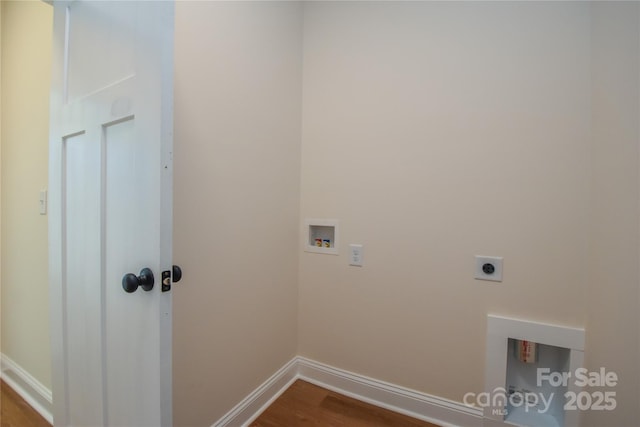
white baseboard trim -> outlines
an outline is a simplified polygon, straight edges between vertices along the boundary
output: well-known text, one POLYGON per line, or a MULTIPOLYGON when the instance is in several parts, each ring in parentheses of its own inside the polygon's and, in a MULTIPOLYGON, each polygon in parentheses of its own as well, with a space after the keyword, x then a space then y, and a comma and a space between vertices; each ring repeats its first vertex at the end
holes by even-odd
POLYGON ((246 426, 254 420, 298 378, 347 396, 396 412, 446 427, 462 426, 467 427, 482 427, 483 423, 482 410, 469 407, 461 403, 415 391, 400 386, 377 380, 330 366, 299 356, 289 362, 211 427, 227 427, 246 426))
POLYGON ((298 361, 298 376, 302 379, 328 389, 371 404, 419 419, 446 427, 460 426, 471 427, 482 427, 482 410, 471 408, 461 403, 419 392, 396 385, 349 372, 300 357, 298 361))
POLYGON ((298 378, 297 373, 297 358, 294 358, 285 365, 219 420, 211 427, 229 427, 246 426, 252 422, 298 378))
POLYGON ((0 375, 3 381, 8 385, 44 418, 51 424, 53 424, 52 405, 52 392, 14 361, 4 354, 0 354, 0 375))

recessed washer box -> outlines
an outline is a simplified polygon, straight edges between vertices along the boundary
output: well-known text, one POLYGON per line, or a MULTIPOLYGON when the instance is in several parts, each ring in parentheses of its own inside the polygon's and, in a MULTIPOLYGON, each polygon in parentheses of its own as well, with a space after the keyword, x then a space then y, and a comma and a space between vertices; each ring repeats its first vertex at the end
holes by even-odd
POLYGON ((339 255, 339 221, 335 219, 306 219, 304 224, 303 237, 302 243, 304 251, 313 253, 317 253, 335 255, 339 255))

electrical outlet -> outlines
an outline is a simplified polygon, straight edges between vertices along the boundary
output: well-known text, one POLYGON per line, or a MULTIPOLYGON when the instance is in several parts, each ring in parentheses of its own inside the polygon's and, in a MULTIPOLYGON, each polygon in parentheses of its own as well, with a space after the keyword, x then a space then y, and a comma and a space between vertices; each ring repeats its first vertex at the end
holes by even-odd
POLYGON ((354 266, 363 266, 363 245, 359 244, 349 244, 349 265, 354 266))
POLYGON ((498 257, 476 256, 475 279, 480 280, 502 282, 503 270, 503 257, 498 257))

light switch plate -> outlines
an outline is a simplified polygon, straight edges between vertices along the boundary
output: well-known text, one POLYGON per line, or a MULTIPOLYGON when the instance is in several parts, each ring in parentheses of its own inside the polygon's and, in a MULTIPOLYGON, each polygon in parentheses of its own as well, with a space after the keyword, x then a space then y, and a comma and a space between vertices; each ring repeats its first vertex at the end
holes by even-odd
POLYGON ((39 211, 40 215, 46 215, 47 211, 47 190, 42 190, 40 191, 39 200, 39 211))

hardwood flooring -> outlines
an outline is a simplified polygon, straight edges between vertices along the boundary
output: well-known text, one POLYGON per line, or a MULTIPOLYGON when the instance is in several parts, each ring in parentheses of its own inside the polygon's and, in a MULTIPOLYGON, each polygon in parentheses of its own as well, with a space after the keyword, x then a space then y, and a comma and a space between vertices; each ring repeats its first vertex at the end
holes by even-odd
POLYGON ((4 381, 0 381, 0 427, 52 427, 49 423, 29 405, 12 389, 4 381))
MULTIPOLYGON (((287 390, 264 412, 249 427, 389 427, 438 427, 438 426, 362 402, 319 387, 299 379, 287 390)), ((43 418, 4 382, 0 380, 0 427, 51 427, 49 423, 43 418)))
POLYGON ((375 426, 396 427, 438 427, 438 426, 356 400, 322 388, 301 380, 298 380, 288 389, 252 423, 249 427, 300 427, 304 426, 325 427, 371 427, 375 426))

